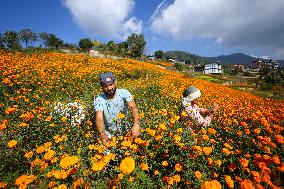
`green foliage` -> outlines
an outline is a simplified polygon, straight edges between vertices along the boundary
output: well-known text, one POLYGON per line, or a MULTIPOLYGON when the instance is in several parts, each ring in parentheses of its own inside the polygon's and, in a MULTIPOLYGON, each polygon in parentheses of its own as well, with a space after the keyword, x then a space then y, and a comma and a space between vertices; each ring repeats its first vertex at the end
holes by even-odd
POLYGON ((138 35, 138 34, 133 33, 132 35, 128 37, 127 41, 128 45, 128 52, 130 56, 134 57, 138 58, 136 57, 140 57, 142 56, 146 45, 146 41, 143 34, 138 35))
POLYGON ((29 46, 28 45, 28 44, 32 44, 36 42, 37 40, 37 34, 30 29, 24 29, 19 32, 19 37, 20 41, 24 42, 25 43, 25 47, 29 46))
POLYGON ((196 55, 182 51, 168 51, 164 53, 164 57, 168 59, 173 59, 177 60, 181 62, 185 62, 187 64, 202 64, 209 63, 209 61, 197 55, 196 55))
POLYGON ((79 43, 79 47, 84 51, 85 51, 91 48, 93 45, 92 41, 88 38, 84 38, 80 40, 79 43))
POLYGON ((3 36, 3 41, 7 48, 11 49, 12 50, 17 50, 21 49, 21 46, 19 40, 19 36, 17 32, 13 31, 6 31, 3 36))
POLYGON ((0 49, 5 49, 5 46, 3 38, 1 32, 0 34, 0 49))
POLYGON ((63 46, 63 44, 64 42, 53 34, 48 33, 44 32, 42 33, 39 34, 39 35, 41 39, 42 39, 45 46, 49 48, 53 48, 58 49, 63 46))
POLYGON ((284 87, 284 69, 278 68, 279 69, 266 68, 264 68, 259 71, 260 76, 259 80, 260 79, 258 83, 261 87, 263 90, 267 90, 272 89, 273 86, 279 86, 284 87))
POLYGON ((84 38, 80 40, 79 43, 79 47, 83 50, 85 51, 91 48, 93 45, 92 41, 88 38, 84 38))
POLYGON ((176 70, 180 71, 184 71, 189 70, 189 67, 186 65, 178 63, 173 64, 175 65, 176 70))
POLYGON ((159 50, 155 52, 154 55, 156 59, 162 59, 164 56, 164 52, 161 50, 159 50))

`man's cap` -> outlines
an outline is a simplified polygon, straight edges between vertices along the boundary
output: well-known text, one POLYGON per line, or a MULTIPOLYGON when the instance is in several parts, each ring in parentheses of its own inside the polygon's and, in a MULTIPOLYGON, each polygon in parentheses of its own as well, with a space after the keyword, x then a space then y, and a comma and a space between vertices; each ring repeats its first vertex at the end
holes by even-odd
POLYGON ((189 101, 190 100, 191 101, 195 99, 200 97, 201 95, 201 93, 199 89, 193 86, 188 86, 190 87, 187 87, 183 93, 183 97, 187 97, 189 101))
POLYGON ((101 74, 100 74, 99 78, 100 82, 101 85, 108 84, 116 81, 116 79, 112 72, 105 72, 101 74))

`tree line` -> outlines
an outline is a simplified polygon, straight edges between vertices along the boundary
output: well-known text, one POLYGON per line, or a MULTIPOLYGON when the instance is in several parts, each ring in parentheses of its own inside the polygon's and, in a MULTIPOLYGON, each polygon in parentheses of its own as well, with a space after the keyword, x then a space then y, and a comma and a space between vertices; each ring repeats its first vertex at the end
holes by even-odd
POLYGON ((142 57, 146 46, 146 42, 145 38, 143 34, 137 34, 133 33, 126 39, 128 40, 118 43, 112 41, 106 42, 108 43, 103 43, 97 40, 92 40, 88 38, 82 38, 77 44, 64 42, 64 41, 55 35, 50 33, 44 32, 38 33, 34 32, 30 29, 23 29, 19 32, 9 30, 2 34, 0 32, 0 49, 14 50, 18 50, 30 48, 43 48, 57 50, 62 49, 66 49, 86 52, 90 50, 90 49, 97 50, 104 53, 114 54, 118 55, 136 57, 142 57))

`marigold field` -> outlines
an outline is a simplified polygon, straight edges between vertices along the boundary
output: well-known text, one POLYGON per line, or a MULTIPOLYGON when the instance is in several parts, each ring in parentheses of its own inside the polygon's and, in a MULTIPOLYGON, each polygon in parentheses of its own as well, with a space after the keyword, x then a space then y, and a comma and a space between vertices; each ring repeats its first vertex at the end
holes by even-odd
MULTIPOLYGON (((113 60, 92 58, 86 55, 70 55, 58 53, 44 53, 26 54, 0 51, 0 108, 1 112, 0 123, 0 188, 155 188, 283 188, 284 154, 283 145, 284 105, 283 101, 262 98, 249 93, 236 90, 220 85, 188 77, 184 74, 166 70, 160 66, 169 67, 168 63, 142 62, 130 59, 113 60), (93 119, 93 100, 101 91, 97 76, 103 71, 113 71, 118 79, 118 87, 128 89, 133 95, 139 110, 142 130, 142 134, 132 142, 126 134, 112 138, 107 149, 98 142, 93 119), (197 86, 202 92, 200 107, 209 108, 215 101, 221 106, 212 124, 198 133, 191 133, 187 126, 194 123, 182 121, 186 114, 179 111, 181 92, 189 85, 197 86)), ((119 115, 116 122, 127 130, 133 121, 129 115, 119 115)))

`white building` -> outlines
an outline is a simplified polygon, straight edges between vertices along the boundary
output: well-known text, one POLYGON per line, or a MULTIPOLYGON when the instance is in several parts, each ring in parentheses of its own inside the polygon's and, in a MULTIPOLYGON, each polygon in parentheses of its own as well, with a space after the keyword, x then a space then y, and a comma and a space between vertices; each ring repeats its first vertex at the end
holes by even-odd
POLYGON ((210 64, 206 64, 204 69, 204 73, 207 74, 218 74, 222 73, 221 65, 217 63, 212 63, 210 64))

